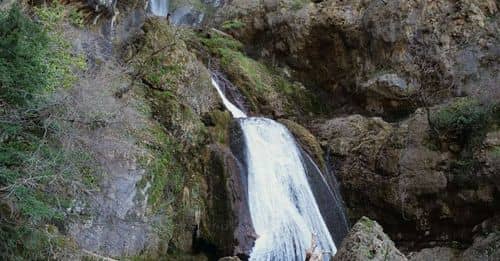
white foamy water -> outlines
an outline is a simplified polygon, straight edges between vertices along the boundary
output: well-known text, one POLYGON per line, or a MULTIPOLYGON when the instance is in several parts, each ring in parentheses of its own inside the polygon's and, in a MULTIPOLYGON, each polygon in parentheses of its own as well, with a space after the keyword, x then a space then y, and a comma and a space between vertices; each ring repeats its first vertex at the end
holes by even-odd
POLYGON ((245 114, 226 98, 216 81, 212 79, 213 84, 217 89, 225 105, 235 118, 241 118, 240 123, 246 146, 246 160, 248 175, 248 196, 250 213, 255 230, 258 236, 251 254, 250 260, 261 261, 261 260, 286 261, 294 260, 301 261, 305 260, 306 250, 310 248, 313 235, 316 239, 319 249, 333 255, 336 251, 336 247, 321 214, 307 179, 305 168, 300 151, 293 137, 286 127, 270 119, 262 118, 247 118, 245 114))
POLYGON ((335 245, 321 215, 308 182, 300 152, 290 132, 282 125, 272 120, 263 118, 248 118, 241 121, 241 126, 245 137, 247 153, 249 206, 254 228, 259 236, 251 256, 251 260, 305 260, 306 250, 310 247, 313 233, 317 239, 320 250, 332 253, 336 251, 335 245))
POLYGON ((169 0, 150 0, 149 4, 150 6, 151 13, 156 16, 160 16, 163 17, 167 16, 168 12, 169 0))
POLYGON ((213 77, 211 80, 213 85, 216 89, 222 100, 225 107, 230 111, 234 118, 246 118, 247 116, 246 114, 228 100, 221 89, 221 88, 218 83, 213 77))

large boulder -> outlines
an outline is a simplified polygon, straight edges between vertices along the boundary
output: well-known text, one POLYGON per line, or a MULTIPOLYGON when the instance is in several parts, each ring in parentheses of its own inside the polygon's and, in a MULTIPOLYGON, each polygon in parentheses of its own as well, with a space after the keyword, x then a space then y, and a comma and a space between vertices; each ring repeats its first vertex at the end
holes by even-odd
POLYGON ((382 227, 376 222, 366 217, 362 217, 353 227, 352 229, 344 240, 333 259, 333 261, 357 261, 372 260, 381 261, 385 260, 398 261, 408 260, 395 246, 394 242, 385 234, 382 227))
POLYGON ((430 133, 429 122, 425 110, 418 110, 411 117, 399 123, 390 124, 379 118, 369 118, 358 115, 336 118, 322 122, 312 128, 325 149, 330 152, 334 160, 332 166, 340 183, 351 220, 355 220, 364 215, 380 220, 392 238, 410 248, 432 245, 434 241, 443 242, 457 241, 470 244, 473 233, 473 227, 500 211, 497 204, 499 192, 498 183, 498 158, 496 131, 488 133, 482 144, 477 145, 472 158, 463 159, 464 150, 456 149, 454 145, 444 146, 440 149, 436 146, 430 133))
POLYGON ((254 231, 248 207, 247 194, 244 178, 246 177, 245 172, 242 165, 239 161, 228 148, 220 145, 210 145, 210 166, 207 170, 206 176, 207 182, 207 196, 206 200, 207 214, 202 221, 201 226, 201 237, 217 247, 217 255, 222 256, 230 255, 249 256, 255 240, 257 236, 254 231))

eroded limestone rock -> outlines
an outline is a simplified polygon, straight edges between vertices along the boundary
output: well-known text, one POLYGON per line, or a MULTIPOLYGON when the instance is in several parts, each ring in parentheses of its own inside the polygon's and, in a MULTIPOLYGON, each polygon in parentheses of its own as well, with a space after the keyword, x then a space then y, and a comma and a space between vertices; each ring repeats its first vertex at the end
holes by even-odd
POLYGON ((382 227, 376 222, 365 217, 362 217, 352 228, 335 255, 333 259, 335 261, 354 261, 375 260, 380 261, 384 260, 401 261, 408 260, 395 246, 394 243, 384 232, 382 227))

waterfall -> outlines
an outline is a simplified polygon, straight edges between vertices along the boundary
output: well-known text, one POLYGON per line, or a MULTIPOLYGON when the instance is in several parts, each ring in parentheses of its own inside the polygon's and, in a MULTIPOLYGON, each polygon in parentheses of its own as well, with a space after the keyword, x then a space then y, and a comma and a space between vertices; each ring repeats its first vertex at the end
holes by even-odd
POLYGON ((158 16, 164 17, 168 15, 169 0, 150 0, 149 4, 150 6, 150 10, 153 15, 158 16))
POLYGON ((211 80, 213 85, 216 89, 222 100, 225 107, 230 111, 234 118, 246 118, 247 116, 246 114, 228 100, 221 88, 216 80, 212 77, 212 79, 211 80))
POLYGON ((282 125, 270 119, 255 117, 249 117, 227 99, 216 80, 212 78, 212 83, 220 95, 226 107, 239 122, 245 142, 245 151, 248 176, 248 196, 250 213, 255 230, 258 236, 251 254, 250 260, 294 260, 301 261, 305 260, 306 250, 310 248, 313 235, 320 250, 334 254, 336 250, 335 244, 321 214, 308 181, 306 174, 305 163, 300 150, 291 133, 282 125))
POLYGON ((308 182, 300 152, 290 132, 282 125, 269 119, 261 118, 247 118, 240 122, 245 138, 247 152, 249 207, 255 230, 259 236, 251 256, 251 260, 305 260, 306 250, 310 247, 313 234, 317 239, 319 248, 324 251, 335 252, 336 249, 331 236, 321 215, 308 182))

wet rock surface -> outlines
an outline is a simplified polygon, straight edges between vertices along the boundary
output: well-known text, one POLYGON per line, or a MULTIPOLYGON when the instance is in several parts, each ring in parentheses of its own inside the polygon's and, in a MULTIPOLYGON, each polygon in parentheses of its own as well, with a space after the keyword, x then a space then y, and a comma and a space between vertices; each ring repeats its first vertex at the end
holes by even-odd
POLYGON ((211 153, 211 168, 207 170, 208 181, 207 202, 208 214, 205 220, 202 221, 202 229, 206 230, 206 239, 218 247, 218 256, 233 255, 244 256, 248 257, 252 249, 257 236, 253 228, 251 217, 249 211, 246 186, 246 176, 244 167, 228 148, 216 145, 210 147, 211 153))

